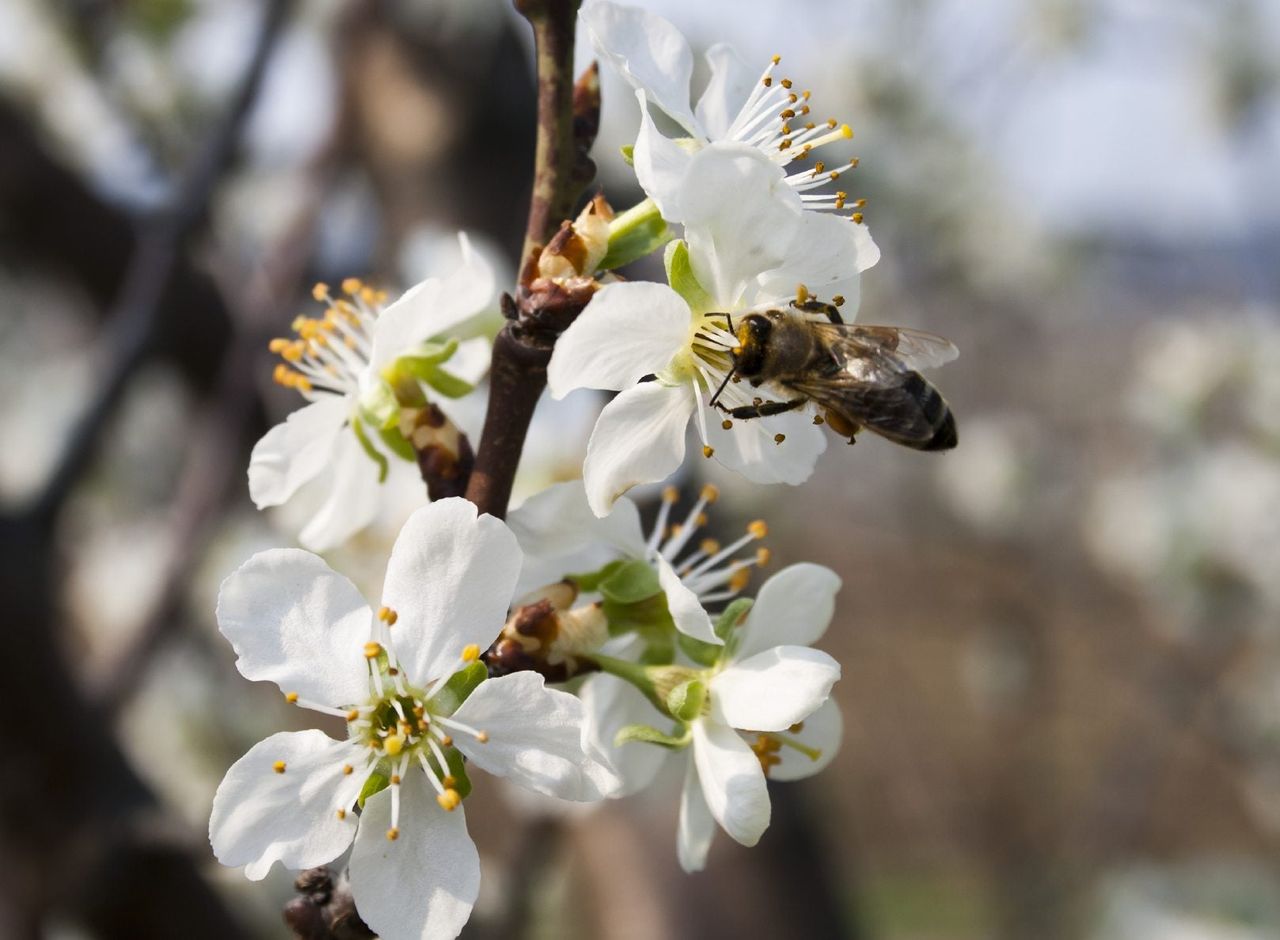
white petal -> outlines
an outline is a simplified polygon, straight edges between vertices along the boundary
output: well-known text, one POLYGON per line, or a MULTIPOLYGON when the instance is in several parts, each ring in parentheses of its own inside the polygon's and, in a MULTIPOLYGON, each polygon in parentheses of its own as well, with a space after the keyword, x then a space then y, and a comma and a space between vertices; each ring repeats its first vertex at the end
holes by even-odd
POLYGON ((531 497, 509 515, 507 522, 519 543, 524 555, 524 564, 516 592, 518 596, 562 578, 566 574, 592 571, 618 557, 643 558, 646 546, 637 508, 629 499, 619 500, 610 514, 602 518, 596 517, 588 505, 584 484, 580 479, 552 485, 531 497))
POLYGON ((605 2, 593 2, 584 7, 580 15, 598 55, 610 63, 633 88, 644 90, 651 101, 693 134, 697 134, 696 121, 689 107, 692 54, 687 42, 677 28, 664 18, 635 7, 605 2))
POLYGON ((553 398, 560 399, 576 388, 625 389, 636 384, 643 376, 663 370, 688 341, 692 316, 685 301, 669 286, 650 282, 613 283, 601 289, 556 343, 548 368, 548 384, 553 398))
POLYGON ((287 868, 303 869, 329 862, 345 850, 356 833, 356 817, 352 812, 339 819, 336 811, 352 807, 367 775, 359 772, 344 775, 343 764, 363 768, 364 755, 351 743, 335 741, 319 730, 278 733, 258 743, 228 770, 214 797, 209 832, 214 854, 226 866, 244 866, 247 878, 261 880, 277 860, 287 868), (284 762, 284 773, 277 773, 274 765, 284 762))
POLYGON ((695 108, 696 117, 710 140, 716 140, 724 137, 748 98, 759 76, 759 69, 753 73, 733 48, 725 43, 717 43, 707 50, 705 57, 711 72, 707 85, 695 108))
POLYGON ((778 645, 811 646, 826 632, 834 613, 836 593, 841 589, 841 579, 828 568, 810 563, 798 563, 777 572, 762 585, 745 622, 737 633, 738 638, 734 656, 740 660, 778 645))
POLYGON ((799 411, 762 418, 735 421, 728 431, 723 429, 717 412, 716 420, 707 420, 708 440, 719 462, 754 482, 767 484, 784 483, 795 485, 806 481, 811 475, 819 457, 826 448, 828 435, 820 428, 813 425, 810 414, 799 411), (786 439, 779 444, 774 437, 781 432, 786 439))
POLYGON ((683 214, 679 200, 681 188, 695 148, 667 137, 657 130, 644 99, 644 92, 636 92, 641 101, 641 123, 633 151, 633 163, 637 180, 646 194, 654 200, 663 218, 670 222, 682 222, 683 214))
POLYGON ((623 784, 610 768, 584 745, 586 719, 582 701, 569 693, 546 688, 543 677, 533 672, 520 672, 482 682, 455 713, 454 718, 488 734, 488 740, 482 743, 465 732, 454 734, 454 745, 481 769, 540 793, 570 801, 589 802, 615 794, 623 784))
POLYGON ((682 869, 688 874, 703 870, 714 835, 716 823, 705 800, 696 767, 696 762, 691 755, 686 763, 686 773, 682 789, 677 836, 677 856, 682 869))
POLYGON ((771 810, 765 777, 758 759, 738 733, 726 725, 712 719, 701 719, 693 723, 693 755, 706 804, 713 818, 733 839, 746 846, 754 846, 769 824, 771 810))
POLYGON ((831 656, 821 651, 799 646, 779 646, 732 664, 714 677, 710 685, 711 696, 724 719, 735 728, 760 731, 782 731, 810 715, 829 697, 831 689, 840 676, 840 666, 831 656))
POLYGON ((716 636, 710 618, 702 606, 696 594, 684 585, 669 562, 659 554, 655 561, 660 584, 666 596, 669 611, 678 630, 684 634, 700 641, 719 645, 723 642, 716 636))
POLYGON ((704 148, 691 159, 679 197, 694 276, 718 304, 716 309, 734 310, 747 287, 762 273, 778 267, 788 258, 788 248, 804 214, 798 196, 785 184, 783 170, 753 146, 733 143, 715 143, 704 148))
POLYGON ((357 911, 366 924, 384 940, 449 940, 459 934, 469 918, 480 886, 479 855, 467 831, 463 807, 447 812, 439 807, 424 775, 415 770, 405 775, 400 794, 399 837, 393 841, 385 837, 390 825, 391 791, 383 790, 366 801, 350 863, 351 888, 357 911))
POLYGON ((219 592, 216 614, 219 628, 237 652, 237 667, 248 680, 275 682, 284 693, 296 692, 301 698, 337 708, 365 700, 368 693, 368 679, 362 649, 371 636, 372 613, 362 595, 348 579, 331 570, 320 557, 299 549, 276 549, 257 553, 224 580, 219 592))
POLYGON ((860 297, 860 273, 878 260, 879 253, 865 225, 853 224, 847 217, 822 212, 805 212, 787 253, 787 260, 783 265, 760 276, 754 294, 749 294, 751 302, 757 304, 786 302, 793 298, 798 284, 803 284, 814 294, 824 301, 835 295, 842 295, 846 301, 840 311, 848 321, 856 314, 860 297))
POLYGON ((622 782, 620 789, 610 796, 618 798, 636 793, 650 784, 665 760, 668 752, 662 747, 636 742, 628 742, 619 746, 614 743, 618 731, 630 724, 644 724, 664 730, 672 725, 671 719, 660 714, 644 696, 631 684, 615 676, 599 673, 588 677, 579 690, 586 720, 585 740, 590 748, 606 756, 622 782))
POLYGON ((351 410, 351 402, 344 396, 327 395, 291 413, 285 421, 273 427, 256 443, 251 455, 248 470, 250 496, 259 509, 284 503, 305 483, 319 475, 329 461, 336 440, 351 410))
POLYGON ((840 709, 833 698, 829 698, 820 708, 804 720, 802 731, 791 735, 802 744, 819 752, 819 756, 815 759, 791 747, 783 746, 777 753, 780 763, 773 765, 768 772, 769 779, 779 781, 799 780, 816 774, 827 767, 838 753, 842 740, 843 723, 840 709))
POLYGON ((300 543, 312 551, 326 551, 342 543, 372 522, 377 512, 382 489, 377 465, 365 452, 352 431, 347 430, 338 437, 332 456, 333 472, 317 481, 317 486, 328 486, 329 492, 324 502, 298 536, 300 543))
POLYGON ((663 480, 678 468, 684 457, 686 429, 694 404, 692 392, 684 387, 667 386, 655 381, 641 384, 622 392, 603 409, 589 441, 582 474, 591 508, 599 517, 608 514, 616 500, 634 485, 663 480))
POLYGON ((405 524, 394 545, 385 576, 382 602, 399 615, 390 635, 398 658, 412 683, 423 684, 453 672, 465 647, 474 643, 484 651, 502 629, 521 566, 521 553, 514 536, 501 521, 490 515, 478 516, 475 504, 460 498, 449 498, 416 510, 405 524))
POLYGON ((459 238, 462 251, 462 262, 446 276, 427 278, 413 287, 382 311, 375 324, 370 369, 375 372, 411 347, 431 338, 446 337, 459 325, 487 308, 491 303, 494 292, 494 278, 492 270, 481 254, 473 250, 465 234, 460 233, 459 238))

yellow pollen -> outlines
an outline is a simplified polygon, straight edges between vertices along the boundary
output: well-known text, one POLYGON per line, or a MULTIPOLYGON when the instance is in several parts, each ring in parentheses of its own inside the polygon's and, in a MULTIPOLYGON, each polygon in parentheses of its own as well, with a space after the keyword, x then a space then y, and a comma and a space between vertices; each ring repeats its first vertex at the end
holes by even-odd
POLYGON ((780 83, 784 88, 788 89, 792 88, 793 84, 792 80, 788 78, 783 78, 780 83))
POLYGON ((671 537, 678 537, 683 530, 683 526, 680 524, 673 524, 669 529, 671 537))
POLYGON ((716 539, 704 539, 700 544, 700 550, 709 555, 714 554, 720 550, 721 545, 716 539))
POLYGON ((782 444, 785 440, 785 434, 779 433, 774 435, 774 440, 775 444, 782 444))
POLYGON ((766 87, 771 87, 773 82, 772 77, 768 76, 765 76, 762 81, 763 85, 766 87))
POLYGON ((398 839, 399 835, 399 830, 395 827, 387 829, 386 838, 390 841, 394 841, 398 839))
POLYGON ((446 747, 452 746, 453 742, 451 735, 446 735, 439 740, 441 744, 446 747))
POLYGON ((377 303, 377 292, 371 286, 364 286, 360 292, 360 299, 371 306, 377 303))
POLYGON ((280 353, 286 348, 291 345, 292 341, 286 338, 274 338, 269 342, 268 347, 269 351, 276 354, 280 353))
POLYGON ((702 449, 703 456, 706 458, 711 458, 714 453, 714 448, 709 445, 704 445, 702 449))
POLYGON ((678 489, 674 486, 666 486, 662 492, 662 498, 665 503, 672 504, 678 501, 679 496, 678 489))
POLYGON ((832 181, 839 179, 840 175, 840 171, 832 171, 829 175, 829 180, 832 181))
POLYGON ((700 493, 700 498, 709 504, 714 504, 719 498, 719 488, 713 484, 705 484, 700 493))
POLYGON ((398 614, 392 609, 384 605, 380 607, 377 615, 379 619, 385 622, 390 626, 395 624, 398 619, 398 614))
POLYGON ((841 136, 846 139, 851 139, 854 135, 852 128, 847 124, 843 124, 840 128, 841 136))
POLYGON ((356 709, 352 709, 347 712, 346 717, 347 722, 356 721, 359 716, 359 711, 356 709))
POLYGON ((864 215, 860 212, 852 213, 851 220, 856 224, 862 224, 864 219, 864 215))
POLYGON ((788 95, 788 99, 789 103, 793 104, 798 103, 799 99, 798 95, 793 92, 788 95))
POLYGON ((343 292, 350 296, 356 295, 362 289, 362 283, 358 278, 352 277, 348 277, 342 281, 341 287, 343 292))
POLYGON ((772 64, 776 65, 780 64, 781 59, 780 55, 775 54, 771 58, 772 64))
POLYGON ((779 117, 785 120, 789 120, 795 117, 797 113, 792 109, 788 108, 783 110, 780 114, 779 117))
POLYGON ((745 568, 741 568, 732 575, 728 583, 729 588, 733 591, 741 591, 746 587, 750 580, 750 574, 749 570, 745 568))
POLYGON ((743 347, 739 345, 732 347, 731 352, 732 356, 740 356, 743 352, 743 347))
POLYGON ((790 138, 786 138, 784 137, 779 145, 779 150, 784 150, 788 149, 792 146, 792 142, 790 138))
POLYGON ((279 760, 273 763, 272 768, 275 773, 280 774, 285 773, 286 767, 286 763, 279 760))
POLYGON ((771 560, 771 550, 765 547, 757 548, 756 559, 756 564, 762 567, 768 565, 771 560))
POLYGON ((810 294, 806 286, 802 282, 796 286, 796 300, 798 304, 805 304, 810 298, 810 294))
POLYGON ((834 129, 837 127, 839 122, 836 119, 832 118, 826 122, 829 129, 834 129))
POLYGON ((329 296, 329 288, 327 284, 320 282, 315 284, 312 290, 312 296, 317 301, 325 301, 329 296))
POLYGON ((345 819, 346 815, 346 810, 339 808, 336 812, 336 817, 340 820, 345 819))
POLYGON ((285 696, 286 701, 291 704, 295 704, 299 699, 298 693, 294 692, 287 692, 285 696))
POLYGON ((768 534, 768 527, 766 522, 760 518, 751 522, 747 528, 748 533, 757 539, 764 539, 768 534))
POLYGON ((457 791, 452 788, 448 788, 437 795, 437 803, 446 811, 452 811, 459 805, 461 799, 457 791))
POLYGON ((821 425, 825 423, 823 416, 819 414, 815 414, 813 418, 813 425, 821 425))
POLYGON ((832 298, 832 304, 838 307, 843 306, 845 299, 843 295, 836 294, 832 298))
POLYGON ((472 663, 479 659, 480 653, 480 647, 476 644, 469 644, 463 649, 461 658, 468 663, 472 663))
POLYGON ((721 426, 725 430, 730 430, 733 426, 733 422, 729 419, 724 419, 721 426))
POLYGON ((352 773, 354 769, 352 765, 348 764, 344 764, 342 768, 343 774, 348 776, 352 773))
POLYGON ((793 734, 797 734, 802 732, 804 728, 804 722, 802 721, 794 724, 789 727, 788 731, 793 734))
POLYGON ((393 785, 400 785, 401 781, 401 777, 397 774, 393 774, 390 779, 390 783, 393 785))
POLYGON ((371 641, 364 644, 363 650, 364 656, 368 659, 376 658, 382 652, 382 648, 381 644, 375 641, 371 641))
POLYGON ((404 738, 398 734, 392 734, 387 736, 383 743, 384 750, 388 756, 395 756, 401 753, 404 743, 404 738))
POLYGON ((489 739, 489 736, 487 732, 481 729, 476 735, 476 740, 480 743, 487 743, 489 739))
POLYGON ((699 513, 695 523, 695 527, 703 527, 707 525, 708 521, 708 516, 704 513, 699 513))
POLYGON ((455 777, 451 775, 446 775, 441 782, 444 787, 448 789, 452 789, 456 787, 457 781, 455 777))
POLYGON ((867 202, 866 198, 858 198, 854 203, 855 208, 861 208, 866 206, 867 202))

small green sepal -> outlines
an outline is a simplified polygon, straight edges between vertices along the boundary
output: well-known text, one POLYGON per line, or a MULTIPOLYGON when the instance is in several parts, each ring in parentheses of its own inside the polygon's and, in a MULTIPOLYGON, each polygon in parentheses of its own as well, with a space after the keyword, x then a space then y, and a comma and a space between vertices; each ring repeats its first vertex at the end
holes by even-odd
POLYGON ((695 314, 701 314, 710 310, 712 306, 711 298, 696 278, 692 269, 687 244, 682 240, 669 243, 664 254, 664 263, 669 286, 683 298, 695 314))
POLYGON ((706 684, 701 679, 693 679, 677 686, 668 693, 666 700, 667 708, 670 714, 679 721, 686 723, 693 721, 700 715, 707 696, 706 684))
POLYGON ((717 618, 714 628, 716 636, 727 642, 729 638, 733 633, 734 629, 746 616, 753 604, 753 600, 749 598, 738 598, 728 605, 717 618))
POLYGON ((477 661, 468 665, 451 676, 431 698, 428 703, 428 707, 431 712, 451 716, 478 685, 487 678, 488 670, 483 662, 477 661))
POLYGON ((652 199, 647 199, 614 217, 609 224, 609 236, 606 254, 598 266, 601 271, 612 270, 654 253, 675 237, 652 199))
POLYGON ((701 641, 682 633, 677 633, 677 638, 681 651, 690 659, 701 666, 708 667, 714 666, 720 659, 724 651, 723 646, 701 641))
POLYGON ((385 482, 389 468, 389 462, 386 456, 377 449, 369 438, 363 426, 363 421, 358 418, 353 418, 350 423, 351 428, 365 453, 378 467, 378 479, 379 483, 385 482))
POLYGON ((358 806, 363 810, 367 799, 390 786, 390 780, 388 775, 384 774, 379 770, 375 770, 366 780, 358 798, 358 806))
POLYGON ((653 744, 672 749, 682 749, 688 746, 691 740, 691 735, 687 728, 678 736, 666 734, 651 726, 640 724, 632 724, 623 727, 617 733, 614 740, 615 746, 620 746, 632 741, 653 744))

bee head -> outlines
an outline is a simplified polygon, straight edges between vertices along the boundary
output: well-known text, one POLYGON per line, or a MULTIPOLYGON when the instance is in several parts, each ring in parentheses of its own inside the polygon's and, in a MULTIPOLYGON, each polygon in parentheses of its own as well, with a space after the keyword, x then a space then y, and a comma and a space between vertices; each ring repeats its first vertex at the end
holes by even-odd
POLYGON ((732 351, 735 370, 745 378, 750 378, 759 374, 764 365, 766 344, 772 330, 772 324, 768 317, 757 313, 743 317, 736 332, 738 344, 732 351))

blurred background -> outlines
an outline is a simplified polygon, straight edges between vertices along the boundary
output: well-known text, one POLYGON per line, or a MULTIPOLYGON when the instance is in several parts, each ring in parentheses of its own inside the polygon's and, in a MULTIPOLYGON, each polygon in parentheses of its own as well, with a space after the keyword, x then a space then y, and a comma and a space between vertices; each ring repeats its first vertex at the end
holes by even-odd
MULTIPOLYGON (((730 534, 754 516, 769 519, 775 563, 821 562, 845 579, 836 622, 822 644, 841 661, 845 744, 833 767, 809 782, 774 785, 774 825, 753 851, 719 836, 705 874, 683 877, 673 853, 678 780, 667 779, 639 798, 568 816, 484 782, 467 807, 484 865, 483 893, 466 936, 560 938, 846 937, 861 940, 1259 940, 1280 937, 1280 10, 1274 0, 702 0, 652 0, 700 49, 725 40, 762 66, 773 53, 822 110, 853 124, 860 166, 851 179, 884 257, 865 277, 861 320, 931 329, 955 340, 963 356, 935 376, 960 418, 960 449, 938 457, 864 438, 853 450, 834 440, 809 486, 760 488, 694 464, 725 490, 711 525, 730 534)), ((294 875, 278 869, 261 885, 214 863, 204 836, 212 794, 225 769, 260 737, 305 719, 270 687, 241 679, 212 619, 218 581, 256 549, 293 544, 299 509, 257 513, 243 475, 252 443, 298 401, 272 382, 265 342, 311 305, 310 284, 361 275, 394 292, 447 264, 464 227, 512 280, 527 202, 534 139, 529 30, 503 0, 0 0, 0 660, 7 719, 0 728, 0 937, 279 937, 294 875)), ((575 474, 601 398, 584 392, 537 416, 516 497, 575 474)), ((390 539, 425 494, 409 471, 378 524, 328 558, 376 597, 390 539)), ((638 126, 634 97, 606 71, 599 182, 619 209, 641 197, 618 152, 638 126)))

